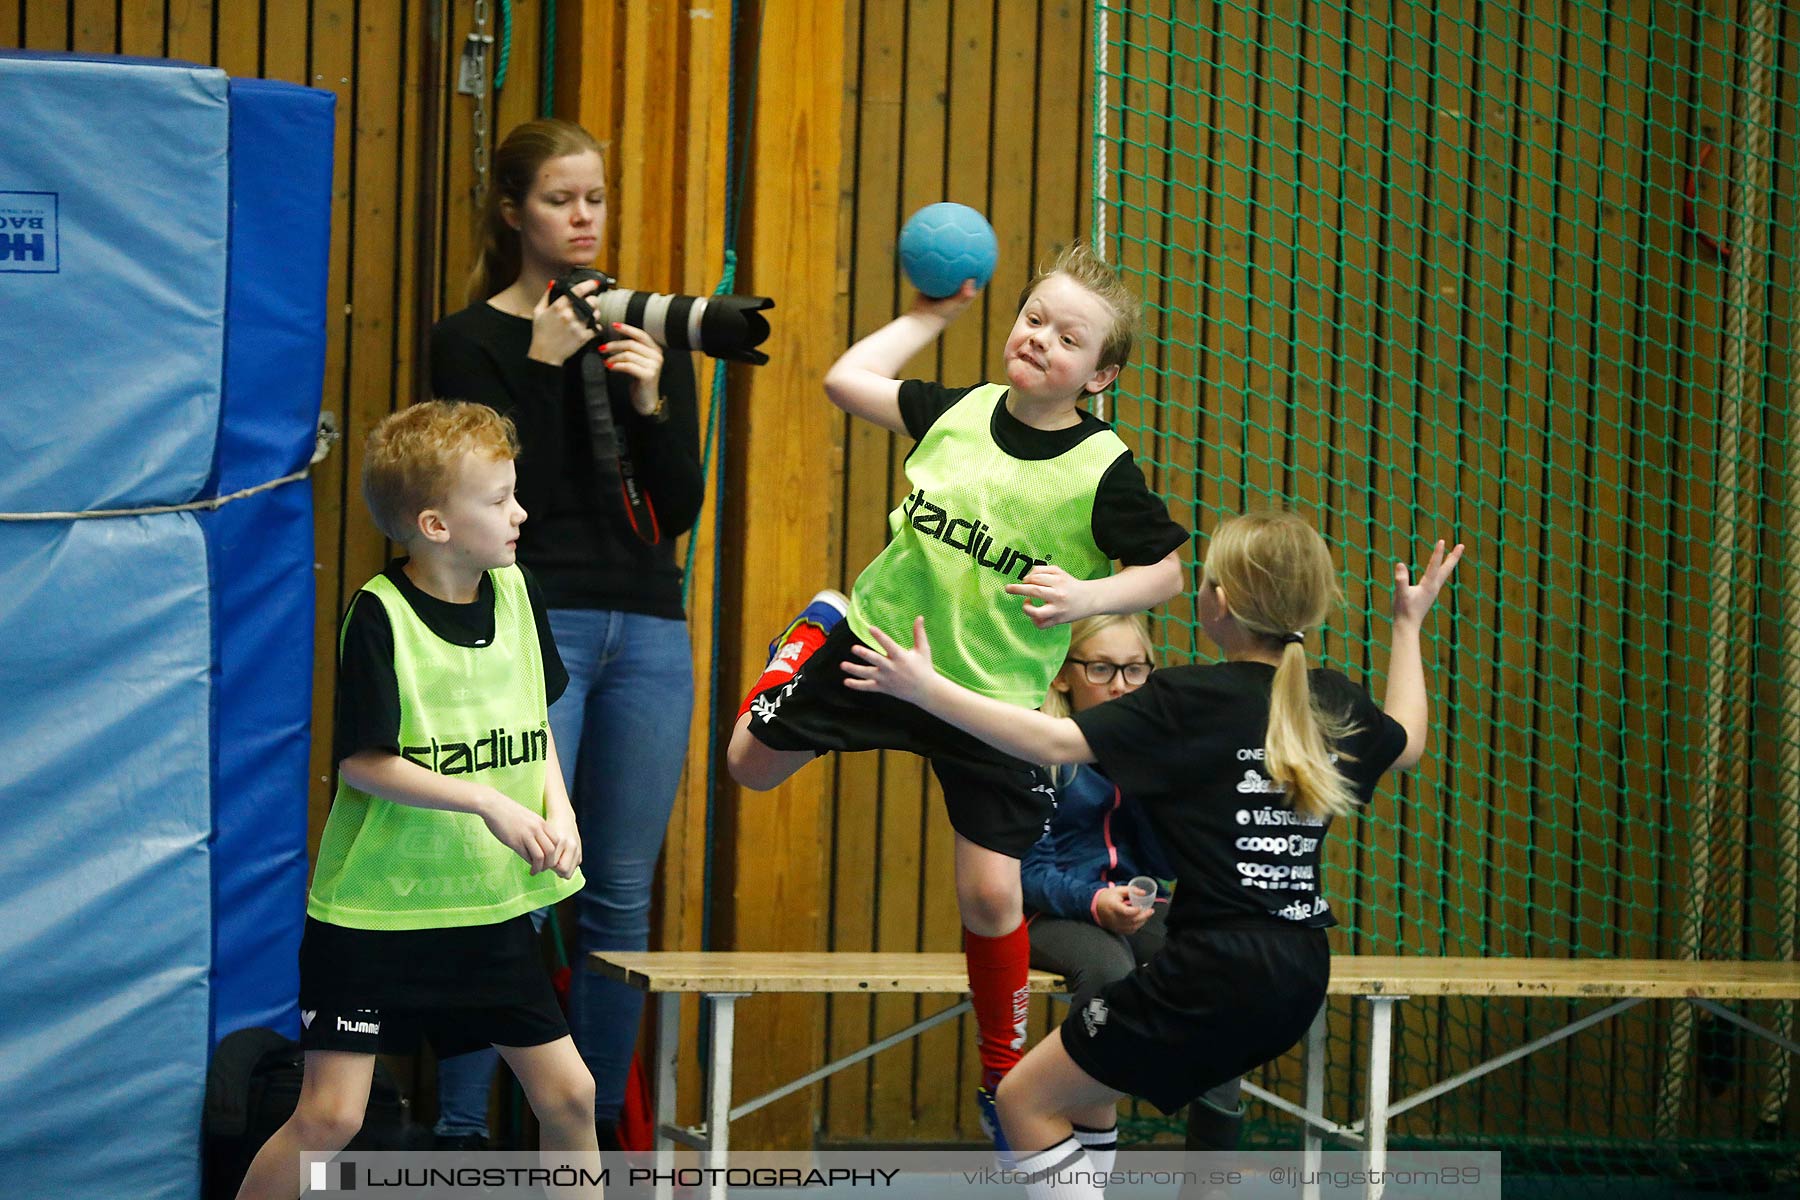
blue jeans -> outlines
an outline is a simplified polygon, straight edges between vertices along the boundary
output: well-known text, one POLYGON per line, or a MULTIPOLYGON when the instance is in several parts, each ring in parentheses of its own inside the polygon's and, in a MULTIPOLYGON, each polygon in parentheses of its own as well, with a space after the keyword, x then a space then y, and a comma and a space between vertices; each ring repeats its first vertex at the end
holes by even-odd
POLYGON ((645 950, 648 945, 650 904, 655 871, 686 757, 694 695, 692 658, 686 622, 615 611, 557 609, 548 613, 552 631, 571 682, 548 713, 582 839, 586 887, 577 895, 578 933, 571 992, 571 1034, 596 1084, 596 1120, 612 1123, 619 1118, 645 997, 638 989, 583 969, 586 956, 594 950, 645 950))

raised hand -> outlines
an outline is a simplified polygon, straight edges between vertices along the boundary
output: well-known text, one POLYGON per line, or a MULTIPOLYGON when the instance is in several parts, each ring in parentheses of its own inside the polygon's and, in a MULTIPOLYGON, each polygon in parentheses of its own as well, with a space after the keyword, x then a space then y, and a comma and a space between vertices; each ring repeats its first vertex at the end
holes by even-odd
POLYGON ((1412 583, 1409 568, 1405 562, 1396 562, 1393 608, 1393 619, 1396 625, 1407 624, 1417 627, 1422 623, 1443 586, 1447 582, 1464 553, 1465 546, 1459 542, 1446 554, 1446 541, 1439 539, 1418 583, 1412 583))
POLYGON ((944 298, 932 298, 918 292, 915 296, 911 311, 937 317, 946 322, 952 321, 971 304, 977 293, 974 279, 966 280, 956 293, 944 298))

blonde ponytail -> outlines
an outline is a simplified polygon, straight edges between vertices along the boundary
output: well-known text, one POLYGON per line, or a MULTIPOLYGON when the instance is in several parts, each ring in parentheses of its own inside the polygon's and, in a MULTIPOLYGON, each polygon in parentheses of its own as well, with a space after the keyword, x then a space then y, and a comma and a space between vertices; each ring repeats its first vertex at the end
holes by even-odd
POLYGON ((1328 549, 1315 528, 1293 513, 1262 511, 1228 519, 1214 531, 1207 550, 1203 585, 1220 586, 1233 617, 1249 632, 1282 645, 1271 693, 1262 771, 1283 787, 1293 811, 1317 820, 1353 811, 1356 797, 1348 779, 1333 763, 1344 754, 1333 747, 1357 731, 1345 716, 1323 710, 1312 693, 1303 639, 1295 635, 1322 622, 1339 595, 1328 549))
POLYGON ((1295 640, 1284 647, 1271 690, 1268 725, 1265 737, 1264 766, 1271 779, 1283 784, 1294 812, 1316 819, 1347 815, 1355 808, 1354 793, 1347 778, 1333 765, 1332 742, 1340 741, 1355 731, 1344 719, 1321 709, 1312 695, 1304 645, 1295 640))

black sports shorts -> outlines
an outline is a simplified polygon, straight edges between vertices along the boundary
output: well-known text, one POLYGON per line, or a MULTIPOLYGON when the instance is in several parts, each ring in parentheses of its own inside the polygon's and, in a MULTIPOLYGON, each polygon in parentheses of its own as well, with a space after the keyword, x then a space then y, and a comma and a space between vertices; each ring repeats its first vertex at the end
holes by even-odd
POLYGON ((752 702, 749 731, 772 750, 826 752, 834 751, 903 750, 928 758, 942 787, 952 828, 973 844, 1021 860, 1045 832, 1055 806, 1055 792, 1046 770, 1001 752, 910 703, 888 696, 846 688, 841 665, 860 642, 846 621, 841 621, 789 682, 770 688, 752 702))
POLYGON ((490 1007, 449 1007, 417 1010, 397 1009, 331 1009, 303 1010, 302 1049, 365 1053, 410 1054, 417 1050, 422 1037, 441 1059, 496 1045, 525 1047, 548 1044, 568 1035, 569 1029, 553 994, 546 988, 546 997, 527 1003, 490 1007))
POLYGON ((1106 987, 1084 1006, 1073 1010, 1060 1029, 1063 1045, 1078 1067, 1113 1090, 1149 1100, 1171 1115, 1207 1090, 1280 1056, 1303 1038, 1323 1002, 1329 978, 1329 948, 1323 929, 1268 927, 1188 930, 1171 934, 1163 950, 1142 968, 1106 987))

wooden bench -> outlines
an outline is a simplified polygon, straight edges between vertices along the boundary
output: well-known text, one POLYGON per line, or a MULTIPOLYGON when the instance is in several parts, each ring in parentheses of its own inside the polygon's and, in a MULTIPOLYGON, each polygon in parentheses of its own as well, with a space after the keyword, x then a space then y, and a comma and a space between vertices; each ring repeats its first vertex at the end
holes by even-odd
MULTIPOLYGON (((1329 994, 1362 998, 1371 1004, 1364 1116, 1344 1125, 1325 1114, 1326 1021, 1323 1009, 1306 1038, 1304 1098, 1299 1105, 1246 1081, 1243 1090, 1304 1121, 1304 1167, 1317 1171, 1326 1135, 1364 1150, 1372 1176, 1386 1169, 1387 1128, 1391 1118, 1649 1000, 1683 999, 1797 1054, 1800 1046, 1722 1007, 1721 1000, 1800 1000, 1800 963, 1640 960, 1378 956, 1335 956, 1329 994), (1412 997, 1453 996, 1612 1000, 1604 1008, 1396 1102, 1390 1095, 1395 1006, 1412 997)), ((658 1008, 654 1096, 659 1158, 668 1156, 675 1141, 708 1151, 720 1163, 729 1146, 729 1122, 969 1010, 966 1000, 768 1093, 734 1106, 730 1103, 734 1002, 754 993, 939 993, 959 996, 967 990, 963 955, 876 953, 602 952, 592 955, 589 968, 654 994, 658 1008), (704 1124, 687 1128, 674 1123, 680 994, 697 993, 705 997, 710 1036, 704 1124)), ((1054 974, 1032 972, 1032 992, 1061 992, 1064 982, 1054 974)), ((1383 1189, 1371 1182, 1366 1195, 1378 1199, 1383 1189)))

